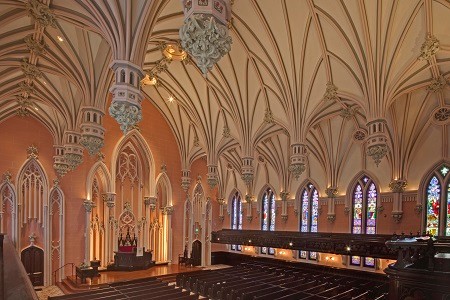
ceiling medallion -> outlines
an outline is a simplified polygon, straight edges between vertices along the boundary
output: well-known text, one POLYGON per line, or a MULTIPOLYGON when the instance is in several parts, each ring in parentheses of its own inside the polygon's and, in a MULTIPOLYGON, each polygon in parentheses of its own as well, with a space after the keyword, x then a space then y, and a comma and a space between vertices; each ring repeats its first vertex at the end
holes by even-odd
POLYGON ((204 75, 226 54, 231 50, 232 39, 229 35, 228 29, 228 25, 231 15, 231 5, 229 0, 183 0, 183 8, 185 20, 183 25, 179 31, 182 48, 186 50, 190 55, 196 59, 197 65, 204 75))
POLYGON ((434 123, 438 125, 442 125, 447 124, 450 116, 450 107, 437 107, 432 113, 432 119, 434 123))
POLYGON ((353 139, 357 142, 361 142, 365 140, 367 136, 367 135, 366 131, 361 129, 357 129, 353 134, 353 139))

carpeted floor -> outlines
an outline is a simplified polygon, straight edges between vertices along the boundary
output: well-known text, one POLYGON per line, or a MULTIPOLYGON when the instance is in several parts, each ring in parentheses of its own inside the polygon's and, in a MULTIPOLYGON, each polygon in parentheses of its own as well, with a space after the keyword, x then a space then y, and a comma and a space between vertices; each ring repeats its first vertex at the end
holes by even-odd
POLYGON ((37 295, 40 300, 47 300, 49 296, 55 296, 64 295, 64 293, 56 286, 50 286, 46 287, 43 287, 41 291, 36 291, 37 295))

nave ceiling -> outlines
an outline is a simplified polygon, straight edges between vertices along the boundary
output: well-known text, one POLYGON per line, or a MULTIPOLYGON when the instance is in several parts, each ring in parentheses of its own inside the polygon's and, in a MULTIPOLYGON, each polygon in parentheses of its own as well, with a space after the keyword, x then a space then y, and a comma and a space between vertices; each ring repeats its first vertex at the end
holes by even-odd
MULTIPOLYGON (((109 0, 90 1, 44 0, 55 17, 38 20, 29 15, 27 8, 34 1, 0 0, 0 122, 5 122, 22 108, 45 124, 54 137, 55 145, 63 145, 65 131, 79 131, 83 106, 95 107, 108 114, 109 89, 115 80, 111 65, 112 60, 126 60, 143 67, 143 71, 157 73, 158 85, 143 85, 144 97, 160 110, 171 128, 179 147, 183 169, 188 170, 194 160, 205 156, 212 173, 219 174, 219 195, 228 192, 232 186, 244 186, 241 176, 248 182, 247 193, 258 194, 256 187, 270 181, 277 191, 290 190, 307 176, 316 179, 323 191, 327 186, 338 187, 361 169, 382 170, 380 177, 408 179, 411 166, 432 134, 440 138, 438 154, 447 158, 447 121, 450 114, 450 2, 445 0, 361 1, 235 0, 232 6, 231 49, 205 78, 194 62, 163 61, 162 44, 177 44, 183 20, 182 3, 178 0, 143 1, 109 0), (389 151, 376 169, 373 159, 366 154, 368 137, 373 135, 367 126, 373 123, 385 125, 384 134, 389 151), (296 150, 298 159, 307 161, 306 169, 296 181, 290 167, 296 150), (435 37, 437 48, 423 46, 428 37, 435 37), (44 50, 31 44, 42 39, 45 43, 44 50)), ((142 130, 154 124, 144 118, 139 125, 142 130)))

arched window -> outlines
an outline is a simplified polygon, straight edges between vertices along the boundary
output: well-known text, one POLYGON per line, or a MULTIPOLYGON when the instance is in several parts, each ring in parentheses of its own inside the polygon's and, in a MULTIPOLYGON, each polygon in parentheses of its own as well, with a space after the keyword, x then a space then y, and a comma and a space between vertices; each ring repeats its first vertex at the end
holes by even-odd
POLYGON ((433 235, 450 236, 450 180, 447 176, 450 170, 450 167, 446 165, 442 165, 439 169, 435 170, 430 177, 431 177, 427 182, 425 200, 426 198, 425 209, 425 231, 433 235))
MULTIPOLYGON (((275 231, 275 196, 273 192, 270 188, 267 188, 262 197, 262 202, 261 200, 262 205, 261 230, 266 231, 275 231)), ((267 254, 274 255, 275 252, 273 248, 261 247, 261 254, 267 254)))
MULTIPOLYGON (((353 190, 352 197, 352 234, 375 234, 376 232, 377 203, 378 193, 375 183, 368 176, 364 175, 357 182, 353 190)), ((363 265, 367 267, 375 267, 375 262, 374 258, 366 257, 364 259, 363 265)), ((352 255, 350 264, 360 266, 361 264, 361 257, 352 255)))
MULTIPOLYGON (((301 212, 300 225, 300 232, 317 232, 318 226, 319 197, 318 192, 312 183, 308 183, 304 188, 301 194, 300 205, 301 212)), ((308 257, 308 251, 300 251, 299 257, 305 259, 308 257)), ((309 258, 309 259, 314 260, 317 258, 317 252, 309 252, 309 258)))
MULTIPOLYGON (((232 199, 231 206, 231 229, 236 230, 242 230, 242 207, 241 198, 238 192, 236 192, 232 199)), ((230 246, 232 250, 241 251, 241 245, 236 245, 234 244, 230 246)))

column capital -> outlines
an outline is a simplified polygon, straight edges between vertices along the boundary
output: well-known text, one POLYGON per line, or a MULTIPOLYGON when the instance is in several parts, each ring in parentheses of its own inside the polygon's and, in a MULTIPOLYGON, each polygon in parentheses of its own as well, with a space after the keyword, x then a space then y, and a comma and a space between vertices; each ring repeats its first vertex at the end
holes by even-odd
POLYGON ((145 196, 144 198, 144 202, 145 206, 149 206, 151 210, 154 210, 156 208, 157 198, 156 196, 145 196))
POLYGON ((390 188, 392 192, 397 193, 403 193, 407 185, 407 181, 402 179, 393 179, 389 184, 389 188, 390 188))
POLYGON ((162 211, 163 215, 172 215, 172 214, 174 210, 173 206, 167 206, 163 208, 162 211))
POLYGON ((334 186, 332 186, 328 187, 325 191, 325 192, 329 199, 330 198, 335 198, 338 192, 338 188, 334 186))
POLYGON ((88 199, 87 199, 85 200, 84 200, 83 204, 85 208, 86 212, 92 212, 92 208, 96 207, 96 205, 92 200, 88 199))
POLYGON ((115 205, 115 201, 116 193, 111 192, 107 192, 107 193, 102 194, 102 198, 105 203, 106 201, 106 205, 110 208, 113 208, 115 205))

